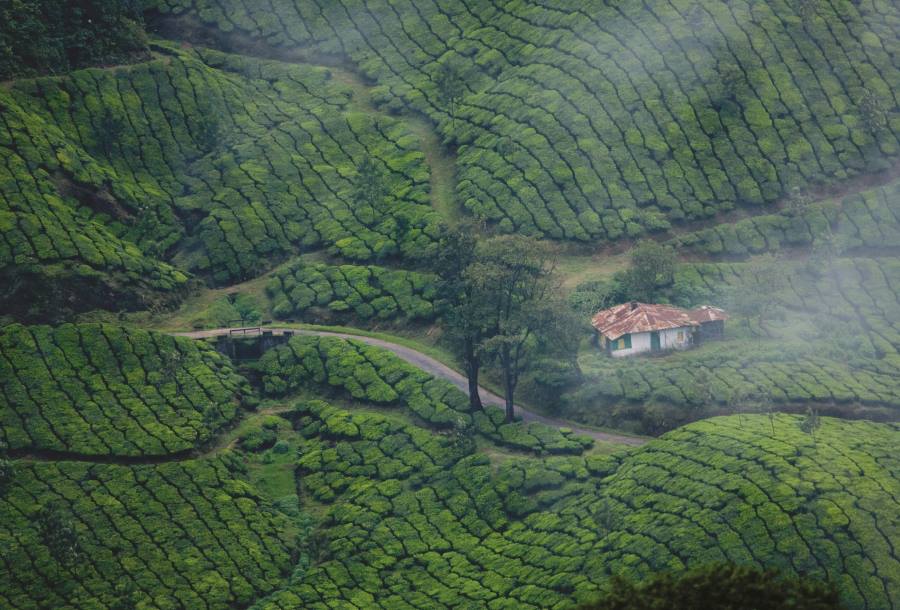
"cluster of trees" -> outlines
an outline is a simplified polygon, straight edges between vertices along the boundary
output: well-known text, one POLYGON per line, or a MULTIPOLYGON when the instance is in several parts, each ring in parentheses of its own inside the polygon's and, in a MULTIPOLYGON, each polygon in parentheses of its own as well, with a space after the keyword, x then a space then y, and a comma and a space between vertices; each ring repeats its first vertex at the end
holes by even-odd
POLYGON ((547 243, 530 237, 508 235, 478 239, 472 228, 464 227, 449 232, 443 240, 434 267, 439 277, 437 290, 439 306, 444 310, 443 320, 447 339, 463 364, 468 378, 471 409, 483 408, 477 387, 481 368, 487 363, 496 364, 501 374, 505 395, 507 421, 514 419, 514 397, 521 373, 535 355, 558 355, 563 358, 573 358, 579 338, 579 320, 560 294, 555 249, 547 243))
POLYGON ((110 64, 139 59, 147 55, 147 37, 143 29, 143 2, 132 0, 11 0, 0 6, 0 80, 46 73, 55 74, 97 64, 110 64))

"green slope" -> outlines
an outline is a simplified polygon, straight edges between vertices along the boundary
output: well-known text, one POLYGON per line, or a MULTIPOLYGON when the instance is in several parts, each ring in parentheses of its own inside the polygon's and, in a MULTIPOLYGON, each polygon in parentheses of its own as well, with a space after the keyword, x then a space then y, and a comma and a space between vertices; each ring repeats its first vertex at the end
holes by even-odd
POLYGON ((900 431, 892 426, 826 419, 814 439, 800 430, 798 418, 780 415, 771 422, 764 416, 719 418, 685 427, 616 460, 577 457, 517 458, 494 467, 482 454, 459 458, 458 449, 437 437, 377 415, 355 414, 315 402, 299 406, 297 428, 306 439, 301 445, 299 484, 309 500, 327 503, 317 563, 287 588, 256 605, 260 608, 386 607, 565 608, 590 597, 613 573, 635 576, 717 560, 777 567, 785 572, 835 580, 849 608, 892 608, 900 604, 900 564, 893 545, 897 537, 898 463, 891 455, 900 431))
POLYGON ((218 32, 227 45, 232 34, 281 49, 306 48, 322 54, 346 56, 380 85, 377 98, 389 108, 410 107, 431 117, 447 140, 459 145, 457 197, 473 214, 497 222, 502 229, 539 233, 556 238, 614 240, 664 228, 682 219, 703 219, 738 206, 769 205, 794 187, 828 184, 889 166, 897 156, 900 125, 896 101, 900 78, 896 30, 900 17, 896 4, 882 0, 853 3, 840 1, 706 2, 656 0, 642 4, 593 1, 409 2, 326 0, 275 1, 263 8, 234 0, 154 0, 164 19, 188 18, 218 32), (463 75, 460 101, 452 104, 439 93, 438 76, 442 64, 456 65, 463 75))
MULTIPOLYGON (((112 455, 91 451, 109 441, 114 428, 137 440, 139 428, 173 434, 188 429, 161 410, 160 427, 133 410, 129 419, 101 417, 92 404, 112 407, 111 396, 137 408, 128 392, 162 375, 150 344, 166 341, 188 356, 190 365, 176 375, 188 399, 194 381, 212 392, 218 382, 211 369, 219 359, 205 348, 147 333, 92 325, 65 325, 56 329, 11 326, 19 353, 4 340, 4 358, 18 364, 13 390, 24 384, 41 399, 41 414, 29 413, 26 424, 45 418, 72 435, 66 442, 89 455, 26 457, 13 463, 13 475, 0 477, 0 604, 25 608, 79 608, 131 602, 137 607, 371 608, 472 607, 505 608, 567 608, 596 596, 614 573, 640 578, 654 572, 725 560, 835 581, 848 608, 900 608, 900 560, 893 545, 900 534, 900 464, 894 455, 900 432, 896 425, 822 418, 820 428, 804 432, 801 418, 782 414, 720 417, 682 427, 637 449, 608 456, 585 452, 590 442, 538 424, 501 424, 499 410, 471 413, 461 392, 373 347, 340 339, 299 337, 265 355, 258 375, 268 399, 259 414, 246 415, 233 433, 202 417, 197 439, 210 439, 211 455, 193 459, 172 453, 161 456, 172 463, 128 465, 128 446, 112 455), (54 550, 54 537, 41 516, 50 509, 71 533, 80 553, 76 562, 54 550), (22 352, 36 340, 58 380, 42 380, 38 358, 22 352), (308 397, 330 395, 340 407, 313 399, 294 404, 297 391, 308 397), (94 348, 101 333, 113 340, 105 357, 94 348), (81 387, 95 393, 75 405, 81 387), (102 359, 110 365, 96 368, 81 361, 102 359)), ((193 422, 200 416, 174 402, 169 408, 193 422)), ((4 438, 13 441, 22 430, 4 426, 4 438)), ((233 380, 229 366, 218 371, 233 380)))
POLYGON ((162 456, 189 451, 204 444, 241 415, 240 396, 252 394, 252 389, 233 367, 230 361, 207 345, 161 334, 107 325, 69 324, 56 327, 11 325, 0 328, 0 436, 14 453, 57 452, 78 456, 162 456))
MULTIPOLYGON (((64 292, 77 310, 112 306, 90 292, 95 282, 106 287, 123 308, 147 307, 154 293, 169 293, 185 283, 187 277, 163 261, 223 284, 254 276, 298 250, 327 247, 347 258, 364 261, 388 257, 418 258, 426 254, 436 232, 437 215, 430 209, 428 169, 414 135, 398 120, 357 107, 347 86, 333 82, 327 69, 240 58, 209 51, 187 51, 158 47, 162 53, 153 61, 119 69, 77 71, 66 77, 18 81, 0 91, 0 102, 6 110, 0 128, 0 149, 6 161, 0 168, 0 230, 0 271, 7 279, 2 308, 17 311, 30 300, 39 314, 41 300, 26 298, 36 292, 64 292), (378 210, 351 202, 356 169, 367 158, 380 168, 390 195, 378 210)), ((57 298, 45 310, 72 308, 66 298, 57 298)))

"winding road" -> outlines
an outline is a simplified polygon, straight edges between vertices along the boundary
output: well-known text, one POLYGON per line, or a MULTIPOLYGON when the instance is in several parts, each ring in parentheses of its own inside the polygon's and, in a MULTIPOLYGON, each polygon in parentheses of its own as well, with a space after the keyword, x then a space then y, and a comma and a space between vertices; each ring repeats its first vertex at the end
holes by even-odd
MULTIPOLYGON (((169 334, 195 339, 203 339, 231 335, 236 337, 249 336, 256 336, 263 330, 279 335, 289 332, 295 335, 334 337, 354 340, 386 349, 412 365, 436 377, 446 379, 464 392, 468 392, 467 378, 463 375, 430 356, 408 347, 377 338, 334 331, 330 331, 276 327, 263 327, 261 328, 223 328, 184 332, 173 332, 169 334)), ((558 428, 568 428, 577 434, 586 436, 603 442, 633 446, 644 445, 648 440, 640 437, 612 433, 581 427, 566 420, 544 416, 514 405, 515 414, 527 422, 536 422, 558 428)), ((506 404, 502 397, 480 386, 479 391, 483 403, 502 407, 506 404)))

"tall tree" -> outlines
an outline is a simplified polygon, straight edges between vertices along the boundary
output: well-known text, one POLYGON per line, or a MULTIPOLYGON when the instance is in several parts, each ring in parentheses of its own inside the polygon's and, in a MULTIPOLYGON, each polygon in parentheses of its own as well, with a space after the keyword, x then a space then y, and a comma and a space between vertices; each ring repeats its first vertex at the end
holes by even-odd
POLYGON ((389 188, 385 172, 368 154, 359 164, 356 169, 356 175, 352 182, 352 202, 358 206, 369 206, 377 213, 384 213, 386 200, 389 193, 389 188))
POLYGON ((465 93, 466 81, 465 73, 459 62, 449 59, 440 63, 434 78, 439 103, 443 105, 451 119, 451 126, 455 129, 456 110, 465 93))
POLYGON ((514 395, 520 376, 530 355, 536 350, 546 353, 574 353, 573 345, 577 340, 577 325, 572 310, 558 295, 559 285, 555 275, 556 251, 547 244, 530 237, 507 235, 484 240, 476 246, 475 261, 464 271, 464 280, 471 285, 485 309, 485 335, 479 350, 498 364, 502 373, 505 395, 506 417, 509 422, 514 418, 514 395))
POLYGON ((876 137, 888 127, 887 116, 880 99, 870 88, 864 88, 858 100, 857 105, 863 124, 873 137, 876 137))
POLYGON ((468 380, 470 405, 473 410, 479 410, 483 408, 478 390, 480 370, 482 365, 479 347, 488 332, 486 321, 487 305, 483 292, 465 277, 466 269, 475 262, 476 235, 474 227, 464 224, 445 233, 432 266, 438 275, 437 297, 445 332, 445 337, 455 354, 463 363, 468 380))
POLYGON ((767 333, 766 326, 766 318, 776 310, 777 304, 776 294, 785 287, 786 283, 784 267, 771 253, 758 257, 749 263, 741 277, 741 283, 731 289, 727 299, 728 303, 728 309, 735 314, 743 317, 749 330, 751 319, 756 318, 760 328, 767 333))

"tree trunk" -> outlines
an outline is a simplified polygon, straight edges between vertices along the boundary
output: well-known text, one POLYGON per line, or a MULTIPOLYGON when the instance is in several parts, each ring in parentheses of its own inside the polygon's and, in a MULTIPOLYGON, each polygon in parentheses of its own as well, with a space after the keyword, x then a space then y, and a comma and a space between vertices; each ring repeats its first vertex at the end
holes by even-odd
POLYGON ((513 378, 513 374, 510 359, 508 355, 504 355, 501 359, 504 377, 506 420, 508 422, 512 422, 515 416, 514 407, 514 396, 515 384, 513 378))
POLYGON ((470 407, 472 411, 483 410, 483 405, 479 393, 478 382, 480 367, 480 363, 475 352, 474 344, 467 342, 465 349, 465 365, 468 381, 468 388, 470 407))

